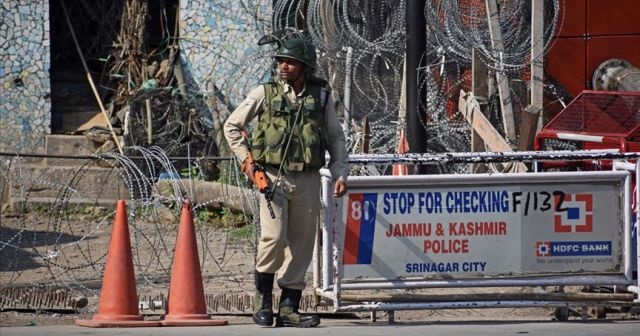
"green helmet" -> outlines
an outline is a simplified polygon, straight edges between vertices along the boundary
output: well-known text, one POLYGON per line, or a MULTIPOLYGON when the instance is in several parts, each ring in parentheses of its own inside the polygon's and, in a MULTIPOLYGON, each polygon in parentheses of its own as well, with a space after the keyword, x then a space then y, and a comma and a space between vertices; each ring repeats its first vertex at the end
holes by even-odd
POLYGON ((297 60, 303 63, 312 69, 315 69, 317 56, 316 54, 315 47, 309 42, 301 38, 294 38, 281 42, 273 58, 289 58, 297 60))

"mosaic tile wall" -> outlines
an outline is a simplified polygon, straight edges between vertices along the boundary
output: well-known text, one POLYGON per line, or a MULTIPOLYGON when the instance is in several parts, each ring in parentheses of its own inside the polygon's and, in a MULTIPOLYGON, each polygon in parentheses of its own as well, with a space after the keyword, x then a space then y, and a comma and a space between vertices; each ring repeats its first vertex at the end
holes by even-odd
MULTIPOLYGON (((180 1, 180 34, 181 62, 201 93, 212 95, 214 87, 226 96, 231 109, 238 104, 252 87, 268 79, 271 49, 257 46, 258 39, 270 30, 271 0, 248 0, 238 1, 216 0, 180 1)), ((51 107, 49 96, 51 88, 49 77, 50 64, 49 1, 13 0, 0 3, 0 47, 2 51, 0 55, 0 151, 35 153, 44 152, 45 135, 50 133, 51 107)))
POLYGON ((270 29, 272 0, 245 0, 239 1, 217 0, 198 0, 194 1, 181 1, 180 16, 180 36, 181 60, 202 93, 212 95, 213 85, 227 97, 231 106, 237 105, 251 88, 269 78, 269 67, 271 63, 269 47, 259 47, 256 42, 270 29))
POLYGON ((50 65, 49 10, 48 1, 19 0, 2 1, 0 8, 0 65, 0 151, 10 152, 41 153, 44 149, 44 136, 50 132, 51 108, 49 99, 50 89, 49 71, 50 65))

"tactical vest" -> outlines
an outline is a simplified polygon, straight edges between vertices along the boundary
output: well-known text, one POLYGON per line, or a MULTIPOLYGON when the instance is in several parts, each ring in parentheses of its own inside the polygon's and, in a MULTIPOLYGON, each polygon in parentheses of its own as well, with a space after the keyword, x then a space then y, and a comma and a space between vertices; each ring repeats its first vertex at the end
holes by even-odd
POLYGON ((328 91, 323 89, 325 82, 321 80, 317 81, 308 81, 304 95, 299 103, 291 102, 284 92, 283 86, 276 83, 269 83, 263 84, 265 95, 262 112, 259 117, 258 123, 252 133, 252 145, 251 150, 254 160, 263 165, 272 165, 278 167, 282 164, 283 172, 296 171, 317 170, 325 165, 325 156, 326 142, 324 128, 325 117, 324 112, 328 91), (287 149, 287 143, 290 142, 287 149))

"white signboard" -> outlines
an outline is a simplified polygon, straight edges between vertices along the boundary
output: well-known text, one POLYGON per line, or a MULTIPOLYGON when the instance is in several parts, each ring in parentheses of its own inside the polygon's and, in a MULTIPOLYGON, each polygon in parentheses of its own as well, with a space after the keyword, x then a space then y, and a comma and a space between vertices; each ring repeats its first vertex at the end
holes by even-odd
POLYGON ((623 235, 622 189, 620 180, 588 183, 583 182, 526 180, 507 183, 496 176, 487 176, 485 181, 470 183, 457 183, 417 186, 413 182, 403 187, 402 178, 395 177, 395 186, 376 187, 372 183, 356 185, 343 200, 341 213, 344 226, 343 264, 345 278, 397 279, 414 277, 427 278, 469 278, 491 276, 518 276, 569 272, 573 274, 621 273, 623 235))

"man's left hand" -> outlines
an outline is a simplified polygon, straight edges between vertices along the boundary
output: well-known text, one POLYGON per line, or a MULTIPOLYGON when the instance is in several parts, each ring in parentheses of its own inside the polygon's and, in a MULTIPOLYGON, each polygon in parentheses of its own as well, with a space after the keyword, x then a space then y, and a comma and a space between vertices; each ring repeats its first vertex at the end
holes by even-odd
POLYGON ((347 186, 344 180, 340 179, 335 183, 334 190, 334 197, 342 197, 347 191, 347 186))

